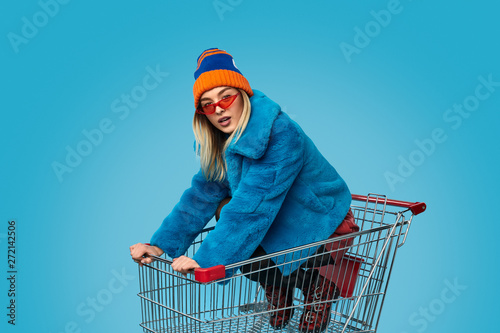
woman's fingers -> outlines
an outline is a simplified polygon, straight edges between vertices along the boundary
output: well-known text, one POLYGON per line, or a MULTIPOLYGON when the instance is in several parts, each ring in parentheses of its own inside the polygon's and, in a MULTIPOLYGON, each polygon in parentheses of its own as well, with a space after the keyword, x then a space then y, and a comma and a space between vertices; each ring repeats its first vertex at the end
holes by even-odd
POLYGON ((146 253, 146 249, 142 247, 136 246, 135 248, 131 249, 131 255, 134 260, 139 259, 146 253))
POLYGON ((181 273, 185 275, 195 269, 200 267, 196 261, 190 258, 185 256, 180 256, 182 257, 175 258, 173 261, 172 266, 173 270, 181 273))
POLYGON ((146 257, 148 258, 143 258, 141 261, 141 263, 146 264, 151 264, 153 260, 152 258, 146 257))
MULTIPOLYGON (((140 243, 130 246, 130 253, 134 261, 136 261, 141 267, 144 264, 150 264, 155 260, 149 255, 159 256, 163 254, 163 250, 155 246, 150 246, 140 243)), ((181 256, 173 259, 172 267, 174 271, 180 272, 186 276, 188 272, 191 272, 195 269, 200 267, 196 261, 186 256, 181 256)))
POLYGON ((154 259, 147 256, 154 255, 158 256, 164 253, 162 250, 155 246, 150 246, 142 243, 138 243, 133 245, 129 247, 132 258, 136 262, 141 266, 144 264, 151 264, 154 259))

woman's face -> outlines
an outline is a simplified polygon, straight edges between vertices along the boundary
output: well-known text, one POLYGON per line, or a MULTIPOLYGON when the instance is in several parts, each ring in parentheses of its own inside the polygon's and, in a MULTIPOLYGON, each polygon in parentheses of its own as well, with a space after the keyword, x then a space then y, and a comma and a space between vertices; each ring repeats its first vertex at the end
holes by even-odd
MULTIPOLYGON (((218 105, 214 113, 206 115, 207 118, 216 128, 225 133, 230 134, 235 130, 240 119, 243 109, 243 99, 240 93, 228 108, 223 109, 218 105)), ((215 103, 226 97, 234 95, 239 92, 236 88, 225 86, 214 88, 203 93, 200 98, 200 103, 202 107, 211 103, 215 103)))

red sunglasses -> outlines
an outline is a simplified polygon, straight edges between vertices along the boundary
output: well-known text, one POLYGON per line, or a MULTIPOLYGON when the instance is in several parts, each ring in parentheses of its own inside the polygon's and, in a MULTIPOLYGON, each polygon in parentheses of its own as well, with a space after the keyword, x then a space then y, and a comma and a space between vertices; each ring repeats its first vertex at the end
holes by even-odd
POLYGON ((239 92, 234 95, 233 95, 226 97, 215 103, 211 103, 196 109, 196 113, 201 114, 207 115, 211 114, 215 112, 217 106, 219 106, 223 109, 226 109, 230 107, 240 93, 241 92, 239 92))

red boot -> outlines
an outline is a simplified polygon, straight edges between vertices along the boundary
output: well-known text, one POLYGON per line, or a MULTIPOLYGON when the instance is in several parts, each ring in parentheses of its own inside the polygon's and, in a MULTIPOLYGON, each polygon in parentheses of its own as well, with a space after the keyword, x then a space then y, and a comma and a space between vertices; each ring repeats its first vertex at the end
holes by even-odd
MULTIPOLYGON (((293 305, 293 288, 280 288, 272 286, 264 286, 265 294, 269 304, 268 310, 274 310, 286 307, 289 307, 293 305)), ((285 327, 288 323, 292 317, 294 312, 294 308, 279 311, 275 311, 270 313, 270 325, 275 329, 281 329, 285 327)))
POLYGON ((304 286, 303 292, 305 297, 305 307, 304 312, 300 318, 299 327, 299 332, 316 333, 322 332, 327 328, 330 321, 332 304, 334 299, 338 298, 340 291, 334 283, 320 275, 318 275, 317 282, 308 286, 304 286), (311 303, 324 302, 319 304, 313 304, 311 303))

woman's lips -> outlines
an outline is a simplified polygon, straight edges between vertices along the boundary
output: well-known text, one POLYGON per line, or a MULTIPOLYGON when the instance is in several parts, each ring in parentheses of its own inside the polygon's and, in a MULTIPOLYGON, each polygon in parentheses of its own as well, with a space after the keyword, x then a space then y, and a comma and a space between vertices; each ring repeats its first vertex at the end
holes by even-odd
POLYGON ((218 122, 222 127, 225 127, 229 125, 231 121, 231 117, 223 117, 219 119, 218 122))

